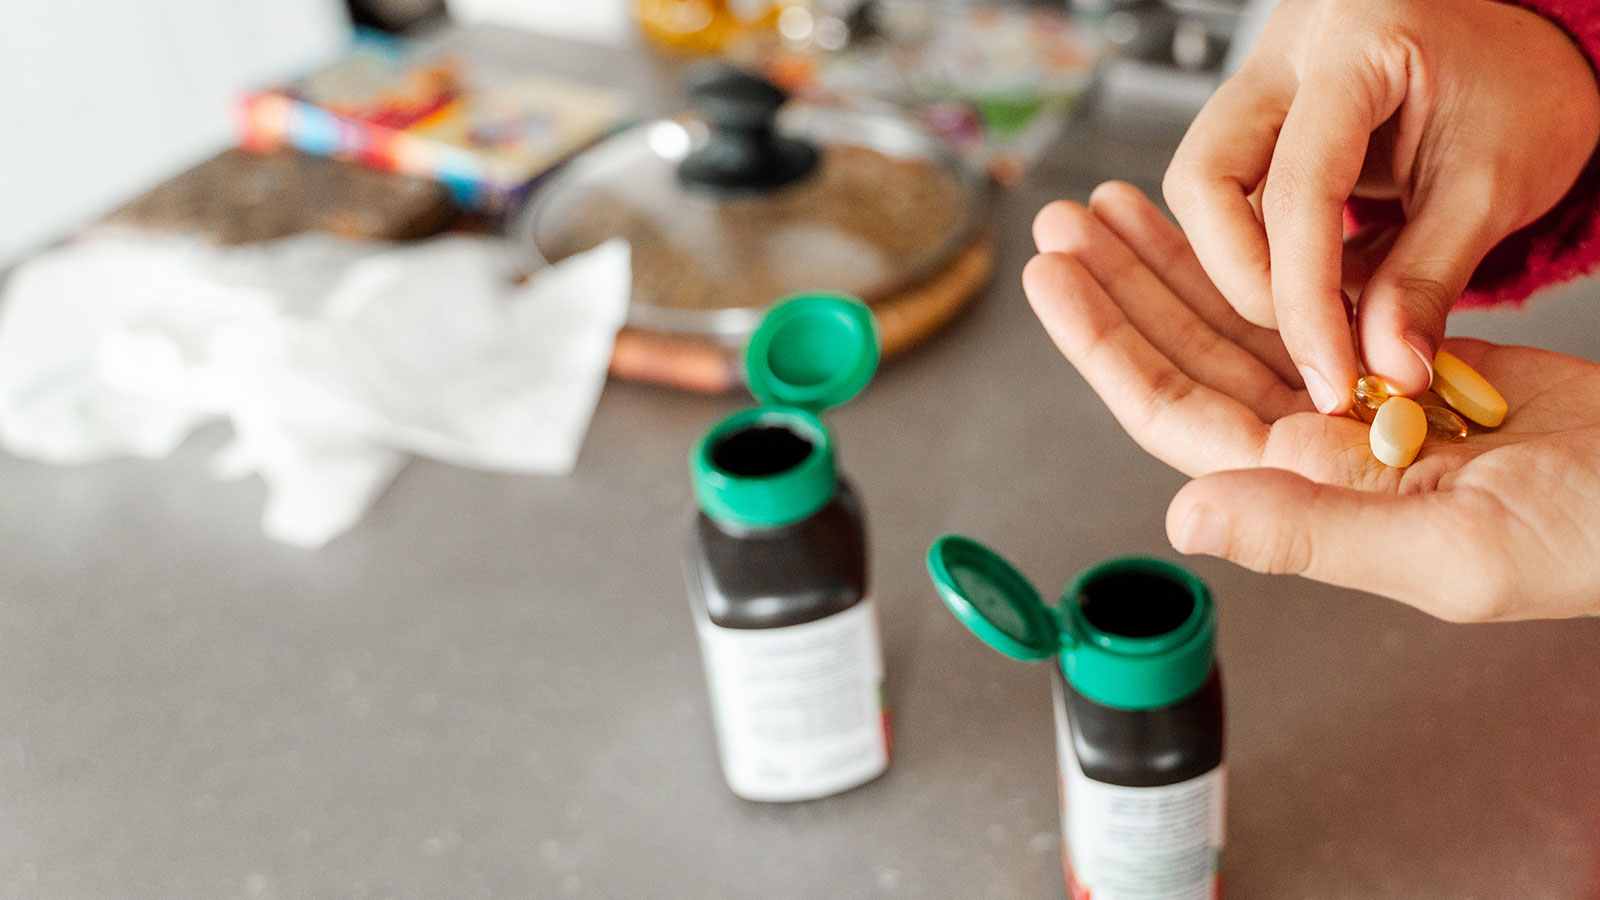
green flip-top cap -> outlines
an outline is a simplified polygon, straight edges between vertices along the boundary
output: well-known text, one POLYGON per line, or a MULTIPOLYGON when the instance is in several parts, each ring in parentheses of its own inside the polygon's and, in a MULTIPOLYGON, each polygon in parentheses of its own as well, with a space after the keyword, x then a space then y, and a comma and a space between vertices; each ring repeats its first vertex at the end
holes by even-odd
POLYGON ((998 651, 1017 659, 1041 660, 1057 654, 1065 677, 1080 694, 1103 705, 1126 710, 1156 709, 1179 702, 1200 690, 1214 665, 1215 613, 1210 591, 1202 581, 1181 567, 1163 560, 1140 557, 1114 559, 1086 569, 1068 585, 1059 607, 1048 607, 1028 580, 1001 556, 971 539, 949 534, 934 541, 927 556, 928 571, 945 603, 974 634, 998 651))
POLYGON ((792 295, 777 302, 767 313, 747 344, 745 355, 747 384, 764 407, 742 410, 719 421, 700 436, 689 456, 696 503, 711 518, 749 528, 773 528, 799 521, 821 509, 835 493, 838 476, 833 442, 817 414, 852 399, 872 377, 879 359, 879 336, 871 311, 859 301, 839 293, 815 292, 792 295))
POLYGON ((837 292, 807 292, 789 295, 770 308, 746 345, 744 360, 747 383, 752 394, 765 406, 798 408, 816 414, 849 401, 865 387, 876 370, 880 355, 879 335, 872 312, 859 300, 837 292))
POLYGON ((940 596, 959 621, 991 647, 1012 658, 1028 661, 1045 660, 1062 649, 1059 620, 1032 584, 1005 559, 982 544, 957 534, 940 537, 927 552, 927 567, 940 596))

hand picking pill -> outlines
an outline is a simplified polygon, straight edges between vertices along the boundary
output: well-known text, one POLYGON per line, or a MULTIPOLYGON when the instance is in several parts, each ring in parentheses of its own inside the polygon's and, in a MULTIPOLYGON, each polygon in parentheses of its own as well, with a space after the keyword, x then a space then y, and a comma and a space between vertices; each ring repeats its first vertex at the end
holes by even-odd
POLYGON ((1380 406, 1390 398, 1386 385, 1379 376, 1365 375, 1357 380, 1352 392, 1352 413, 1363 422, 1371 424, 1380 406))
POLYGON ((1468 428, 1464 420, 1450 409, 1438 405, 1422 404, 1422 408, 1427 420, 1427 439, 1451 442, 1464 441, 1468 434, 1468 428))
POLYGON ((1403 397, 1391 397, 1378 408, 1369 433, 1369 443, 1374 456, 1381 462, 1390 467, 1402 468, 1410 465, 1417 455, 1428 433, 1428 421, 1423 409, 1413 400, 1403 397))
POLYGON ((1433 390, 1458 412, 1474 422, 1491 428, 1499 426, 1507 413, 1507 403, 1499 392, 1482 376, 1453 355, 1441 350, 1435 355, 1433 390))

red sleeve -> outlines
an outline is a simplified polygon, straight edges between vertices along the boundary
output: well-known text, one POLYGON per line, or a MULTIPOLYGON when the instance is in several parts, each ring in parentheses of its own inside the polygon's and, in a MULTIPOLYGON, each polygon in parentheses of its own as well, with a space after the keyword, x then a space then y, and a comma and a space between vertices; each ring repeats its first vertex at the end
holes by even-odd
MULTIPOLYGON (((1521 303, 1539 288, 1590 273, 1600 264, 1600 153, 1588 163, 1567 195, 1548 213, 1528 226, 1508 236, 1484 257, 1458 302, 1456 308, 1521 303)), ((1543 16, 1568 32, 1594 68, 1600 59, 1600 5, 1587 0, 1509 0, 1517 5, 1543 16)), ((1405 221, 1398 201, 1377 201, 1352 198, 1346 209, 1346 223, 1351 229, 1383 221, 1398 223, 1405 221)))

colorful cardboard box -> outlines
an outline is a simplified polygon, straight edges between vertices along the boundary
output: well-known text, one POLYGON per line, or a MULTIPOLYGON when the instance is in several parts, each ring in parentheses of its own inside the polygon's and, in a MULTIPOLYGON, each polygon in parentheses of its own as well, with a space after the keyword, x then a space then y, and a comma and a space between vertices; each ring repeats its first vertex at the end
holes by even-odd
POLYGON ((418 53, 408 44, 390 39, 362 38, 347 56, 289 84, 247 94, 239 105, 240 145, 250 150, 290 146, 312 153, 357 161, 376 168, 434 178, 446 184, 460 206, 498 215, 519 205, 538 176, 579 149, 620 126, 629 116, 630 102, 624 93, 547 76, 491 78, 460 59, 418 53))

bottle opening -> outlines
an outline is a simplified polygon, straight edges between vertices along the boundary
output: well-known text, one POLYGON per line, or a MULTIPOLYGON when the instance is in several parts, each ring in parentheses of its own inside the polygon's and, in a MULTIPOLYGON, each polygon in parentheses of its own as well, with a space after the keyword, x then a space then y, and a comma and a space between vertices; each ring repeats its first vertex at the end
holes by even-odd
POLYGON ((731 475, 748 478, 768 477, 791 470, 807 459, 816 448, 812 441, 782 425, 758 424, 731 432, 715 443, 710 454, 713 465, 731 475))
POLYGON ((1133 638, 1152 638, 1172 632, 1189 620, 1194 611, 1196 600, 1189 588, 1181 582, 1157 573, 1143 572, 1112 572, 1093 578, 1083 585, 1078 600, 1085 620, 1094 628, 1111 635, 1133 638))

